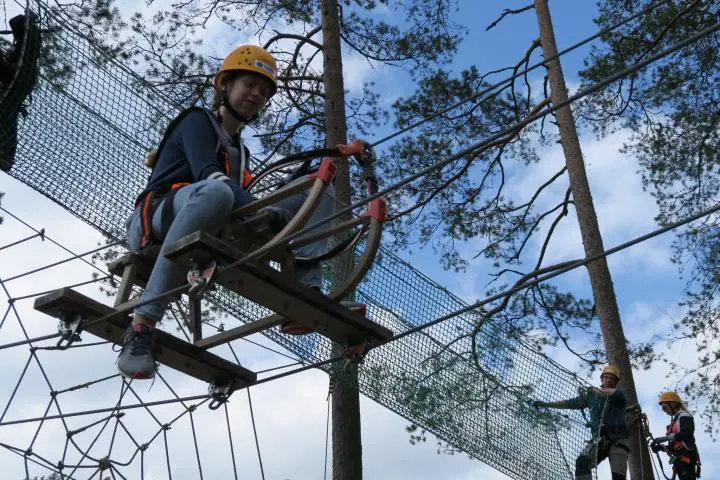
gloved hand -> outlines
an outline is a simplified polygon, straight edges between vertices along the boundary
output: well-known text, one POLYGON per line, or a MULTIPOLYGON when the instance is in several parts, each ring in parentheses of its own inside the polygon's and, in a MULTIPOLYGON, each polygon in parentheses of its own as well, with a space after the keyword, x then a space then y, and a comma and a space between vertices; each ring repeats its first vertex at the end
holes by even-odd
POLYGON ((665 451, 667 449, 662 445, 654 441, 650 444, 650 446, 651 450, 656 453, 661 451, 665 451))
POLYGON ((531 405, 536 409, 537 409, 541 407, 546 407, 548 403, 536 400, 531 403, 531 405))
POLYGON ((269 223, 270 228, 273 233, 279 233, 292 219, 293 215, 289 211, 279 207, 269 206, 261 209, 258 213, 265 213, 271 215, 269 223))

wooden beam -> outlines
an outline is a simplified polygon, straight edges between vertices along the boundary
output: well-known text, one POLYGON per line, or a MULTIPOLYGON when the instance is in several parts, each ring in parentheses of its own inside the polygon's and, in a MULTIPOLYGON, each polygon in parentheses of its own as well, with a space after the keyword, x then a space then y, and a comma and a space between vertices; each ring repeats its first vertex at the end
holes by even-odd
MULTIPOLYGON (((393 335, 392 331, 364 317, 358 312, 349 310, 336 301, 316 291, 293 280, 284 278, 280 272, 261 265, 253 264, 243 264, 228 270, 220 270, 214 278, 214 282, 272 310, 287 319, 295 321, 343 345, 354 346, 366 341, 371 345, 379 345, 390 339, 393 335)), ((196 232, 169 246, 166 252, 168 258, 188 268, 197 263, 201 264, 213 260, 221 266, 226 265, 241 257, 241 253, 228 244, 202 232, 196 232)))
POLYGON ((286 318, 275 314, 256 321, 251 322, 194 342, 195 345, 201 348, 207 349, 241 338, 272 328, 284 322, 286 318))
POLYGON ((135 265, 136 270, 134 276, 133 284, 138 285, 144 288, 152 270, 156 257, 159 252, 159 248, 153 247, 139 254, 131 253, 126 254, 119 258, 107 264, 108 271, 112 274, 118 276, 123 276, 125 272, 125 268, 130 265, 135 265))
MULTIPOLYGON (((157 343, 161 347, 156 354, 156 360, 162 364, 208 383, 234 383, 235 388, 242 388, 253 384, 256 380, 255 373, 158 329, 156 333, 157 343)), ((68 288, 62 288, 35 300, 34 309, 57 318, 67 315, 79 314, 83 316, 83 325, 87 322, 112 313, 117 310, 68 288)), ((83 330, 121 346, 124 333, 130 322, 130 315, 119 314, 105 321, 89 325, 83 330)))
POLYGON ((134 284, 137 271, 137 264, 133 261, 123 269, 122 277, 120 285, 117 290, 114 302, 114 307, 115 307, 129 300, 134 284))

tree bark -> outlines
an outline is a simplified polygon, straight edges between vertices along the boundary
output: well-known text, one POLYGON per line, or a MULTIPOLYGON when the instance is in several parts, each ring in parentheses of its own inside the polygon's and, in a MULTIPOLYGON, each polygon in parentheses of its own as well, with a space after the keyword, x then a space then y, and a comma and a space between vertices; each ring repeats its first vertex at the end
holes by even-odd
MULTIPOLYGON (((331 400, 332 406, 333 480, 362 480, 362 451, 359 394, 357 368, 353 366, 346 370, 341 361, 332 367, 331 381, 333 385, 331 400)), ((324 109, 325 119, 326 145, 330 147, 347 143, 347 132, 340 32, 339 15, 337 0, 321 0, 322 18, 324 73, 323 77, 325 97, 324 109)), ((336 197, 340 205, 348 205, 351 201, 351 193, 349 181, 349 166, 346 159, 336 159, 337 169, 335 183, 336 197)), ((351 271, 353 259, 351 255, 340 257, 333 265, 333 273, 334 281, 340 281, 351 271)), ((338 345, 333 352, 339 352, 338 345)))
MULTIPOLYGON (((619 386, 626 394, 629 405, 638 403, 631 365, 612 281, 606 258, 604 257, 587 264, 587 266, 600 325, 609 362, 615 364, 619 369, 621 377, 619 386)), ((559 109, 555 113, 566 163, 579 226, 586 256, 592 256, 605 251, 587 177, 581 148, 574 119, 570 105, 559 109)), ((644 435, 640 432, 637 424, 629 423, 631 450, 629 469, 633 480, 650 480, 654 479, 644 435)), ((557 55, 557 49, 552 22, 547 0, 534 0, 543 54, 546 59, 557 55)), ((551 102, 557 105, 567 100, 567 90, 560 62, 556 57, 547 66, 551 88, 551 102)))

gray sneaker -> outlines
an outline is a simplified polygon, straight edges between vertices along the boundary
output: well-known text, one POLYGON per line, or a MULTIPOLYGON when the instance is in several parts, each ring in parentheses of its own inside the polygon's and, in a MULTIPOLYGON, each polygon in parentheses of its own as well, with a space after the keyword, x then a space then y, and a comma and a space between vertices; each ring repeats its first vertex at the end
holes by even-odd
POLYGON ((153 328, 143 324, 131 324, 127 329, 124 336, 122 349, 117 360, 117 367, 120 374, 127 378, 138 379, 149 379, 153 378, 157 369, 153 354, 155 346, 155 333, 153 328))

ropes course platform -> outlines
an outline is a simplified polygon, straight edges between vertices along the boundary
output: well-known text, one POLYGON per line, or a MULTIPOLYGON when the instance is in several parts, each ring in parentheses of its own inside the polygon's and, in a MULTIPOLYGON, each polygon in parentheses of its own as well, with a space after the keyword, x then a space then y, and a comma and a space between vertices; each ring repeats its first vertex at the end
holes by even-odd
MULTIPOLYGON (((196 343, 205 346, 217 345, 221 341, 232 339, 233 333, 241 335, 248 330, 264 329, 275 325, 284 319, 294 321, 341 344, 352 347, 365 343, 372 347, 387 342, 393 335, 392 331, 368 319, 359 311, 346 308, 340 303, 308 287, 287 278, 277 271, 266 266, 252 263, 243 263, 220 271, 215 277, 214 282, 280 314, 261 319, 196 343)), ((197 232, 182 239, 169 247, 166 256, 177 263, 191 269, 211 261, 217 261, 220 268, 242 258, 243 254, 231 245, 205 233, 197 232)))
MULTIPOLYGON (((156 340, 159 347, 155 355, 158 362, 195 378, 211 384, 232 384, 234 389, 245 387, 254 384, 257 378, 255 373, 163 331, 156 328, 156 340)), ((116 310, 78 292, 68 288, 62 288, 36 299, 34 305, 36 310, 66 322, 80 316, 78 330, 87 331, 105 340, 121 345, 124 332, 131 320, 130 315, 120 314, 112 316, 101 322, 89 323, 96 319, 113 314, 116 310)))

